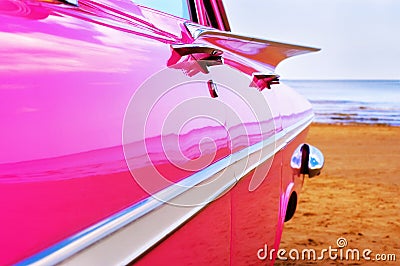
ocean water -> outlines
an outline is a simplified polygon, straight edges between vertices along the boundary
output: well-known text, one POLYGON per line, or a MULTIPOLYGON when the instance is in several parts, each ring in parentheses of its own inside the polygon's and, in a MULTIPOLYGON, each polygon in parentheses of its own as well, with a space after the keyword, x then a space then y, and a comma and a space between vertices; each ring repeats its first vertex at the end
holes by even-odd
POLYGON ((400 126, 400 80, 283 80, 282 82, 288 85, 310 100, 313 106, 316 116, 314 121, 322 123, 340 123, 344 124, 351 123, 374 124, 383 124, 395 126, 400 126))

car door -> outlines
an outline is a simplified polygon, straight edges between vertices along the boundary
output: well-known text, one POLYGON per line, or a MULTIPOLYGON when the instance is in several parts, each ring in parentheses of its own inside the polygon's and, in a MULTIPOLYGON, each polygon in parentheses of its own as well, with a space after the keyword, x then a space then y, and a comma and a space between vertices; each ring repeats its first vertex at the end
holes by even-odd
MULTIPOLYGON (((231 265, 246 265, 258 263, 257 251, 266 245, 272 248, 277 248, 280 240, 280 222, 281 170, 282 156, 281 152, 283 131, 281 122, 279 101, 275 92, 275 87, 262 89, 255 85, 252 80, 254 73, 269 71, 269 69, 261 67, 257 68, 249 61, 244 60, 237 54, 226 47, 237 47, 239 40, 231 41, 223 37, 214 36, 214 38, 203 41, 218 43, 219 47, 225 47, 225 63, 230 67, 240 71, 240 74, 247 77, 247 84, 242 84, 238 82, 231 86, 229 92, 220 97, 228 107, 227 116, 227 125, 232 156, 240 158, 233 166, 238 183, 230 190, 231 202, 231 265)), ((244 41, 236 50, 243 51, 250 50, 244 41)))
MULTIPOLYGON (((270 249, 278 249, 282 227, 281 202, 281 171, 283 140, 284 133, 280 113, 282 103, 276 91, 277 87, 263 85, 264 78, 273 74, 275 61, 274 56, 274 48, 268 52, 268 44, 258 42, 253 39, 224 32, 202 29, 195 25, 189 25, 193 32, 197 32, 197 42, 212 44, 224 51, 224 59, 225 65, 238 71, 249 80, 247 84, 236 81, 233 75, 229 76, 232 82, 229 90, 219 98, 228 106, 227 117, 227 125, 232 156, 236 156, 242 153, 246 154, 233 165, 238 183, 230 190, 231 202, 231 265, 251 265, 259 263, 266 263, 258 258, 257 252, 266 246, 270 249), (265 57, 270 57, 271 64, 259 64, 255 63, 263 51, 265 57)), ((224 30, 224 22, 225 12, 219 1, 204 1, 204 19, 199 19, 207 25, 224 30)), ((270 262, 274 259, 267 254, 265 259, 270 262)))

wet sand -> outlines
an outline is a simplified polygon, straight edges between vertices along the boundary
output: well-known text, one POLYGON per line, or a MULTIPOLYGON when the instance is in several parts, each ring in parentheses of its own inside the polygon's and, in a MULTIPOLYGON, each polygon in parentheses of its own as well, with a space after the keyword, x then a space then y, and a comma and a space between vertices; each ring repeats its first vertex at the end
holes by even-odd
MULTIPOLYGON (((329 125, 313 124, 310 130, 307 141, 322 150, 326 159, 324 171, 321 175, 312 179, 306 179, 295 216, 285 226, 280 247, 287 250, 296 249, 313 248, 318 252, 330 246, 337 249, 336 240, 343 236, 348 243, 344 250, 357 248, 361 252, 365 249, 372 249, 371 259, 376 254, 395 254, 397 261, 390 265, 400 265, 400 127, 352 125, 329 125)), ((388 262, 371 262, 349 260, 335 261, 326 259, 322 261, 277 261, 276 265, 303 265, 307 264, 342 265, 388 265, 388 262)))

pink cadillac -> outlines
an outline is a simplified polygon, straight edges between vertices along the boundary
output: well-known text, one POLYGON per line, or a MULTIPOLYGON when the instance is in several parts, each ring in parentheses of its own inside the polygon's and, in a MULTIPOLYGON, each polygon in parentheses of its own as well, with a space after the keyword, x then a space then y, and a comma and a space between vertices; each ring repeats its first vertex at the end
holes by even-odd
POLYGON ((242 265, 274 263, 275 253, 260 260, 259 249, 266 245, 271 249, 278 250, 284 222, 293 216, 305 174, 311 177, 319 174, 324 162, 321 152, 312 146, 304 143, 313 115, 309 102, 290 88, 279 82, 279 76, 274 73, 275 67, 285 58, 319 50, 312 48, 275 42, 232 34, 221 0, 172 0, 168 1, 120 0, 0 0, 0 265, 116 265, 134 263, 140 265, 242 265))

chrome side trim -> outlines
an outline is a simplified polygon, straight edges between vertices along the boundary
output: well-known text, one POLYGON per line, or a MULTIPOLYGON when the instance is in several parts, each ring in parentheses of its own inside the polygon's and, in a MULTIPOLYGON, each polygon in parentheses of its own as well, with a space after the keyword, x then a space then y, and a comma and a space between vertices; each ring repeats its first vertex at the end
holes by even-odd
POLYGON ((153 246, 205 207, 209 203, 220 196, 251 171, 273 156, 284 147, 312 123, 313 116, 311 115, 284 130, 265 140, 255 144, 226 157, 191 176, 155 194, 155 197, 149 197, 77 234, 64 240, 15 265, 53 265, 61 262, 68 265, 80 262, 90 263, 88 258, 96 254, 106 256, 111 255, 103 252, 110 251, 110 240, 115 244, 121 244, 123 240, 130 236, 130 241, 137 245, 129 251, 129 255, 119 255, 118 252, 128 252, 120 250, 112 250, 113 254, 118 260, 113 262, 113 264, 123 265, 135 259, 153 246), (233 167, 228 167, 271 145, 275 145, 274 149, 255 163, 249 166, 237 177, 232 169, 232 178, 228 177, 218 181, 218 173, 233 167), (146 232, 150 238, 139 241, 131 238, 138 232, 142 232, 152 220, 160 221, 160 216, 167 213, 172 221, 163 228, 157 228, 158 232, 146 232), (162 202, 182 198, 192 198, 195 193, 207 204, 183 208, 162 202), (196 192, 195 187, 209 181, 215 181, 217 187, 206 195, 196 192))

